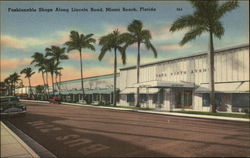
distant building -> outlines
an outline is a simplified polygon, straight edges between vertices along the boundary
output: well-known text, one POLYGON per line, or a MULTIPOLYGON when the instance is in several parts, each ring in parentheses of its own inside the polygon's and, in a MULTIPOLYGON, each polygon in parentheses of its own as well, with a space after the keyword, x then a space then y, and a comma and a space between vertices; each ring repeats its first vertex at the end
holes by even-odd
MULTIPOLYGON (((209 82, 207 58, 207 52, 197 54, 153 63, 141 65, 140 72, 140 84, 136 83, 136 66, 121 68, 120 73, 117 78, 117 88, 119 91, 118 103, 122 106, 135 106, 136 100, 136 88, 140 87, 140 102, 142 107, 147 107, 170 111, 181 110, 210 111, 209 102, 209 82)), ((215 51, 215 81, 216 103, 218 106, 218 110, 230 112, 241 112, 244 110, 249 110, 249 44, 246 44, 238 46, 215 51)), ((112 102, 113 74, 107 75, 86 78, 84 80, 84 88, 86 94, 92 97, 94 101, 101 101, 104 97, 112 102)), ((61 82, 61 93, 65 97, 67 97, 76 102, 78 101, 81 96, 81 80, 74 80, 61 82)))
MULTIPOLYGON (((30 96, 31 93, 30 88, 29 86, 24 86, 26 87, 15 88, 15 95, 20 95, 18 96, 22 95, 25 95, 30 96)), ((35 92, 35 87, 31 86, 33 87, 31 87, 33 94, 35 94, 36 90, 35 92)))
MULTIPOLYGON (((108 104, 112 103, 113 85, 113 74, 110 74, 106 75, 92 77, 84 78, 84 92, 91 101, 96 102, 102 101, 103 102, 107 104, 108 104)), ((60 83, 59 84, 61 88, 60 94, 63 96, 63 100, 67 101, 76 102, 77 102, 82 99, 81 80, 82 79, 78 79, 74 80, 64 81, 60 83)), ((54 84, 56 90, 56 94, 59 94, 59 90, 57 84, 54 84)), ((117 74, 117 85, 119 85, 119 74, 117 74)))

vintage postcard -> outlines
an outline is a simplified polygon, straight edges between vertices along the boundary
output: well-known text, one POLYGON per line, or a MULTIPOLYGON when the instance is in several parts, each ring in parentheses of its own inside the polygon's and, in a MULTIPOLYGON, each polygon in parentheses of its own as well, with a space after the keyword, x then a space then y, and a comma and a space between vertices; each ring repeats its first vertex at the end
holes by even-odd
POLYGON ((250 111, 249 66, 249 1, 241 0, 207 0, 167 1, 157 1, 1 1, 1 29, 1 80, 0 84, 1 100, 1 157, 161 157, 250 157, 249 115, 250 111))

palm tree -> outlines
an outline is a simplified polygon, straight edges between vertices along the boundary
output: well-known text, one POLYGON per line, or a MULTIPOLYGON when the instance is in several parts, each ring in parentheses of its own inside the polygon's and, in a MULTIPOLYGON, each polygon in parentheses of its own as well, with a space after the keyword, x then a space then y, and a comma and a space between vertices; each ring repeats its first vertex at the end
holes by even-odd
POLYGON ((52 59, 48 59, 46 64, 47 68, 46 67, 47 70, 51 75, 52 88, 53 92, 52 92, 54 97, 55 94, 53 93, 55 92, 54 85, 54 74, 60 69, 62 69, 57 66, 61 63, 60 62, 56 62, 56 61, 52 59))
POLYGON ((11 95, 11 81, 10 76, 4 79, 4 84, 7 90, 7 95, 11 95))
POLYGON ((22 80, 20 78, 20 74, 19 76, 16 72, 12 74, 8 77, 8 79, 10 84, 11 94, 12 95, 16 94, 15 93, 15 84, 18 83, 19 80, 22 80))
POLYGON ((87 49, 94 50, 95 52, 95 47, 91 44, 94 44, 96 40, 93 37, 92 39, 93 34, 89 34, 85 35, 84 34, 80 34, 76 31, 71 31, 70 34, 70 40, 64 44, 68 47, 67 50, 69 52, 73 50, 75 50, 79 51, 80 59, 81 77, 81 84, 83 99, 84 97, 84 93, 83 78, 82 61, 82 49, 87 49))
MULTIPOLYGON (((51 46, 51 48, 47 48, 45 49, 46 53, 45 57, 49 56, 53 57, 51 59, 55 60, 58 64, 60 60, 64 60, 68 59, 68 55, 65 54, 65 50, 64 46, 63 48, 61 48, 57 46, 51 46)), ((61 71, 57 71, 56 74, 56 81, 59 92, 60 95, 60 86, 58 84, 57 79, 59 75, 59 81, 61 81, 61 71)))
POLYGON ((121 55, 123 64, 126 64, 126 54, 125 52, 127 39, 125 35, 126 34, 120 34, 118 30, 119 29, 115 30, 111 33, 105 36, 103 36, 100 38, 99 45, 101 45, 102 46, 100 54, 98 58, 100 61, 103 58, 107 51, 111 51, 113 48, 114 52, 114 86, 113 99, 113 103, 115 107, 116 105, 116 83, 117 65, 117 51, 119 51, 121 55))
MULTIPOLYGON (((150 41, 152 37, 150 31, 146 29, 143 29, 143 24, 141 21, 137 20, 133 20, 133 22, 132 23, 128 25, 127 29, 129 33, 127 33, 127 35, 129 39, 128 45, 131 45, 135 43, 137 44, 137 50, 138 48, 137 55, 137 85, 140 81, 140 57, 141 59, 140 50, 141 44, 144 44, 146 47, 146 49, 151 50, 153 51, 155 59, 157 56, 157 52, 155 48, 151 42, 152 41, 150 41)), ((139 87, 137 87, 137 101, 136 106, 138 107, 140 106, 139 99, 140 101, 140 96, 139 87)))
POLYGON ((23 68, 25 69, 21 70, 20 74, 24 74, 26 79, 27 77, 28 79, 30 92, 30 96, 29 96, 30 98, 33 94, 33 92, 31 86, 31 81, 30 80, 31 76, 35 74, 35 72, 33 72, 33 71, 30 67, 26 67, 28 68, 23 68))
POLYGON ((35 62, 35 67, 38 67, 38 72, 41 72, 42 73, 42 77, 45 89, 47 89, 47 96, 48 94, 48 72, 46 70, 46 60, 47 60, 45 56, 44 55, 44 54, 37 52, 35 52, 33 56, 32 54, 33 61, 32 59, 31 64, 34 64, 35 62), (46 79, 45 81, 45 76, 43 75, 46 75, 46 79))
POLYGON ((193 14, 183 16, 177 19, 172 25, 170 29, 171 32, 173 32, 181 30, 185 28, 189 28, 189 32, 187 32, 180 43, 180 45, 183 45, 190 41, 195 39, 203 33, 208 32, 209 36, 209 50, 208 59, 209 63, 210 89, 211 89, 210 94, 210 106, 212 110, 212 112, 216 112, 217 105, 215 103, 214 80, 214 49, 213 38, 214 36, 220 39, 224 34, 224 29, 223 25, 220 20, 223 16, 226 13, 238 7, 238 1, 235 0, 226 2, 222 4, 219 4, 219 0, 205 0, 201 1, 195 0, 190 0, 190 1, 192 5, 195 10, 193 14))

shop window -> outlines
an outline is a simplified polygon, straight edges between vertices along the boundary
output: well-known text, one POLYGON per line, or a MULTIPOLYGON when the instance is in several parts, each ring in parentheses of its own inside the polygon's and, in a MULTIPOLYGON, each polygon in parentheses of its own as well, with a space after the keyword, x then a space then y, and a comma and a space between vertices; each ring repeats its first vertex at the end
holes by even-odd
POLYGON ((250 98, 250 94, 248 93, 242 93, 240 94, 233 94, 232 97, 232 103, 233 107, 249 107, 250 98))
POLYGON ((135 101, 134 94, 128 94, 127 97, 127 102, 134 102, 135 101))
POLYGON ((157 103, 157 98, 158 94, 154 94, 153 97, 153 103, 157 103))
MULTIPOLYGON (((208 106, 206 107, 210 106, 210 94, 208 93, 204 93, 202 97, 202 105, 204 106, 208 106)), ((219 94, 215 94, 215 104, 217 105, 221 105, 221 95, 219 94)))
POLYGON ((163 94, 163 90, 162 88, 159 92, 153 95, 153 103, 158 103, 162 104, 164 100, 163 94))
POLYGON ((147 94, 140 94, 140 102, 146 102, 147 100, 147 94))

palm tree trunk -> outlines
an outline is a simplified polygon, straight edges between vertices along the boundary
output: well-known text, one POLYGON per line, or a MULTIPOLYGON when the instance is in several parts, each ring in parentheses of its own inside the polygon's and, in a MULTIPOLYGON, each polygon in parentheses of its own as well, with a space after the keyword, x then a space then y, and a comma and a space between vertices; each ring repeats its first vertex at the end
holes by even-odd
POLYGON ((209 69, 210 77, 209 75, 210 79, 210 107, 212 110, 212 112, 216 112, 216 107, 217 109, 215 102, 215 96, 214 81, 214 52, 213 39, 213 35, 211 31, 208 33, 210 34, 210 38, 209 41, 210 39, 209 46, 210 50, 209 55, 209 69))
POLYGON ((58 88, 60 99, 61 97, 61 69, 59 72, 59 81, 58 88))
MULTIPOLYGON (((138 42, 138 47, 137 62, 137 83, 139 86, 140 78, 140 42, 138 42)), ((140 98, 140 94, 139 89, 140 91, 139 87, 137 87, 137 91, 136 98, 137 96, 136 102, 136 106, 139 107, 140 107, 140 100, 139 102, 140 98)))
POLYGON ((13 96, 15 96, 15 83, 13 83, 13 96))
POLYGON ((29 95, 30 99, 33 94, 32 90, 31 85, 30 77, 28 77, 29 85, 30 93, 30 97, 29 95))
POLYGON ((116 80, 117 66, 117 56, 116 47, 114 50, 114 85, 113 100, 113 105, 116 106, 116 80))
POLYGON ((82 54, 81 49, 79 50, 80 56, 80 61, 81 75, 81 82, 82 92, 83 98, 81 99, 84 99, 85 98, 84 91, 83 79, 83 75, 82 62, 82 54))
POLYGON ((56 86, 59 92, 58 78, 58 76, 57 72, 55 77, 56 85, 56 86))
POLYGON ((14 95, 13 92, 14 86, 13 85, 13 81, 11 84, 11 93, 9 93, 13 96, 14 95))
POLYGON ((46 72, 46 80, 47 88, 46 86, 48 97, 49 99, 49 89, 48 76, 48 72, 46 72))
POLYGON ((52 83, 52 89, 53 93, 52 91, 54 97, 54 83, 53 85, 54 81, 54 80, 53 76, 54 78, 53 73, 51 73, 52 83))
POLYGON ((44 72, 42 70, 42 76, 44 87, 44 91, 43 94, 45 98, 46 93, 45 95, 46 91, 46 85, 45 81, 44 72))

